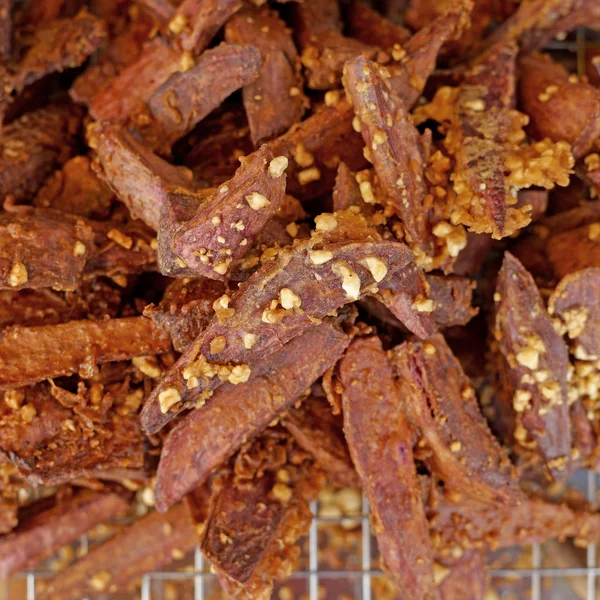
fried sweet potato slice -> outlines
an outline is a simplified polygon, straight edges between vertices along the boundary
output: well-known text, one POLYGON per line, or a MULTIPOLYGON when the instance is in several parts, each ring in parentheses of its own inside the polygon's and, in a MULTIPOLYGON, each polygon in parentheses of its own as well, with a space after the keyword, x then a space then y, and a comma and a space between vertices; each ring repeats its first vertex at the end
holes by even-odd
POLYGON ((24 41, 28 47, 27 51, 18 65, 15 77, 15 89, 20 90, 42 78, 50 73, 80 66, 95 51, 100 47, 107 34, 105 21, 82 9, 74 18, 61 18, 49 21, 36 27, 31 39, 24 41))
POLYGON ((342 387, 344 429, 352 459, 363 484, 372 513, 372 519, 382 558, 382 565, 396 586, 412 598, 436 598, 433 574, 433 553, 412 451, 414 433, 405 416, 403 404, 393 376, 392 369, 377 337, 355 339, 339 364, 339 374, 342 387))
POLYGON ((74 102, 89 106, 93 99, 111 80, 119 75, 123 69, 135 63, 144 50, 144 46, 149 40, 150 33, 155 28, 155 20, 141 10, 136 18, 132 18, 130 23, 126 28, 107 40, 98 59, 88 66, 75 80, 69 90, 69 94, 74 102))
POLYGON ((516 202, 516 198, 511 198, 505 174, 506 151, 505 146, 510 126, 509 110, 514 100, 516 44, 494 46, 486 59, 472 70, 459 89, 457 103, 458 132, 448 143, 454 145, 456 164, 454 187, 458 194, 457 201, 466 213, 462 220, 474 231, 480 233, 492 233, 493 238, 501 238, 528 224, 529 219, 525 211, 516 211, 509 206, 516 202))
POLYGON ((213 303, 226 292, 225 286, 219 281, 197 278, 199 279, 175 279, 167 288, 161 301, 157 306, 149 305, 144 309, 144 315, 152 319, 157 326, 168 331, 175 351, 182 352, 189 346, 208 325, 213 315, 213 303))
POLYGON ((121 123, 126 121, 129 115, 140 103, 144 102, 177 70, 188 63, 183 62, 182 56, 162 41, 158 39, 146 45, 136 61, 128 65, 109 81, 93 96, 88 106, 91 116, 98 121, 108 120, 121 123))
POLYGON ((422 94, 429 77, 434 71, 437 59, 443 44, 461 34, 469 22, 469 16, 473 3, 469 0, 451 1, 447 10, 425 25, 404 44, 391 55, 395 61, 386 66, 391 76, 388 83, 402 101, 407 109, 411 108, 422 94))
POLYGON ((176 42, 182 49, 195 55, 199 54, 206 48, 222 26, 233 15, 243 6, 242 0, 184 0, 179 6, 169 24, 169 31, 176 35, 176 42))
POLYGON ((114 493, 102 493, 82 491, 63 501, 59 501, 52 507, 37 514, 22 523, 12 532, 0 539, 0 576, 4 578, 15 572, 32 568, 39 562, 50 556, 63 546, 73 541, 93 527, 116 517, 122 516, 128 508, 128 503, 120 496, 114 493))
POLYGON ((373 59, 377 52, 377 48, 363 44, 355 39, 347 37, 342 34, 342 24, 338 0, 322 0, 318 5, 313 3, 299 3, 294 6, 294 12, 297 40, 302 51, 301 61, 305 69, 306 81, 309 88, 319 90, 327 90, 339 87, 344 63, 360 54, 373 59))
POLYGON ((563 140, 570 143, 573 156, 578 159, 591 151, 595 142, 600 136, 600 90, 570 75, 566 69, 546 55, 536 54, 522 58, 520 62, 520 98, 523 111, 530 117, 529 132, 539 140, 546 137, 556 142, 563 140))
POLYGON ((11 327, 0 332, 0 389, 22 386, 49 378, 78 372, 89 377, 94 373, 97 364, 166 352, 170 349, 169 333, 145 317, 130 317, 100 321, 73 321, 63 324, 33 327, 11 327))
POLYGON ((217 317, 180 358, 149 397, 141 414, 144 427, 148 432, 157 432, 182 409, 210 396, 211 392, 224 382, 241 383, 248 379, 253 365, 263 360, 291 339, 341 306, 359 299, 372 290, 373 286, 398 272, 411 262, 410 252, 402 243, 379 240, 375 232, 364 237, 364 231, 358 231, 363 241, 348 241, 348 230, 337 221, 342 218, 324 214, 317 218, 317 231, 310 239, 298 241, 292 246, 280 250, 277 255, 263 264, 234 295, 231 300, 226 296, 217 301, 217 317))
POLYGON ((34 196, 47 178, 74 153, 75 136, 79 127, 81 112, 72 106, 50 106, 31 113, 25 114, 3 127, 0 143, 0 197, 2 201, 9 194, 18 199, 28 199, 34 196))
POLYGON ((509 424, 507 435, 514 438, 516 444, 531 445, 539 452, 553 478, 562 479, 569 475, 571 440, 567 395, 568 356, 566 347, 561 337, 555 330, 533 278, 511 254, 505 253, 503 265, 499 274, 496 293, 493 349, 500 354, 497 377, 503 384, 500 394, 501 410, 509 424))
POLYGON ((432 313, 435 305, 430 296, 430 287, 424 274, 416 265, 412 264, 399 272, 397 276, 379 286, 379 290, 375 297, 410 331, 419 337, 426 338, 437 330, 436 322, 432 313))
POLYGON ((363 43, 372 46, 376 46, 386 50, 394 49, 395 45, 399 50, 411 36, 410 31, 404 27, 393 22, 385 17, 361 0, 352 0, 347 6, 345 15, 349 32, 351 36, 363 43))
POLYGON ((394 364, 406 402, 408 414, 420 432, 425 446, 431 449, 431 456, 426 459, 433 472, 439 475, 447 488, 455 490, 462 495, 475 498, 479 501, 502 506, 517 504, 520 494, 515 473, 506 453, 491 432, 481 411, 474 391, 460 364, 451 351, 441 334, 436 334, 426 342, 406 342, 393 349, 394 364))
POLYGON ((521 503, 509 509, 500 509, 483 504, 473 499, 454 499, 447 493, 440 498, 430 499, 428 514, 432 535, 440 553, 449 556, 457 546, 463 548, 482 547, 494 550, 513 546, 540 543, 556 538, 574 537, 578 545, 595 541, 600 533, 600 520, 598 515, 589 504, 582 502, 578 495, 571 499, 569 494, 560 502, 552 502, 534 494, 523 494, 521 503))
POLYGON ((205 199, 191 219, 174 227, 167 221, 166 227, 162 223, 159 233, 159 265, 162 273, 176 275, 180 272, 223 280, 233 271, 252 246, 255 238, 263 229, 270 218, 279 210, 284 197, 286 177, 284 173, 288 160, 284 157, 274 157, 266 145, 245 159, 233 178, 205 199))
POLYGON ((434 303, 432 315, 438 328, 442 329, 448 327, 465 325, 478 314, 479 309, 472 306, 473 291, 477 285, 468 278, 454 275, 447 276, 433 275, 427 275, 427 281, 430 287, 429 293, 434 303))
POLYGON ((228 21, 225 32, 226 41, 233 44, 251 44, 260 50, 262 65, 258 79, 243 88, 243 100, 253 142, 256 147, 264 141, 287 131, 291 125, 300 121, 308 102, 302 91, 303 85, 297 51, 286 25, 278 16, 276 12, 265 6, 260 8, 246 8, 239 12, 228 21))
POLYGON ((165 161, 152 152, 121 126, 107 122, 88 128, 88 142, 96 150, 97 158, 96 166, 99 173, 128 208, 133 218, 139 218, 154 230, 158 230, 161 209, 165 202, 165 197, 169 189, 176 188, 186 189, 192 185, 192 176, 189 170, 184 167, 176 167, 165 161))
POLYGON ((316 495, 320 475, 309 462, 298 456, 292 441, 275 431, 257 441, 249 450, 238 457, 234 475, 228 479, 217 493, 201 547, 205 555, 219 575, 229 597, 241 599, 268 598, 272 589, 274 580, 288 577, 301 550, 296 546, 297 540, 308 531, 311 518, 308 500, 316 495))
POLYGON ((289 131, 268 144, 274 156, 286 156, 289 161, 287 173, 287 192, 301 200, 311 200, 319 197, 328 192, 333 187, 339 162, 344 162, 353 171, 359 170, 367 165, 362 149, 363 145, 360 134, 354 131, 352 125, 354 114, 352 107, 344 99, 334 104, 317 109, 310 117, 291 127, 289 131))
POLYGON ((487 48, 501 40, 518 42, 521 54, 528 54, 540 49, 560 33, 564 33, 579 26, 597 26, 600 18, 600 8, 595 0, 534 0, 529 2, 522 2, 516 12, 490 35, 485 39, 484 43, 487 48))
POLYGON ((298 407, 292 407, 282 420, 282 424, 293 436, 299 446, 308 453, 312 455, 318 465, 325 473, 329 481, 340 487, 360 487, 360 480, 353 465, 343 431, 343 421, 340 415, 333 414, 331 406, 325 397, 313 394, 298 407))
POLYGON ((562 323, 565 333, 573 346, 572 351, 577 359, 594 360, 600 357, 600 305, 598 301, 598 292, 600 284, 600 268, 588 268, 566 276, 560 281, 548 300, 548 312, 554 317, 558 317, 562 323))
POLYGON ((49 582, 48 586, 40 596, 40 600, 77 600, 82 597, 103 592, 114 593, 120 590, 125 590, 135 583, 144 574, 155 570, 171 562, 177 557, 182 557, 196 545, 196 534, 192 523, 188 506, 184 503, 180 503, 164 514, 153 512, 143 517, 106 542, 92 549, 88 554, 65 569, 49 582))
POLYGON ((90 221, 86 223, 91 226, 94 235, 93 246, 87 259, 83 275, 88 278, 99 275, 111 276, 132 274, 154 269, 156 265, 156 238, 154 232, 141 222, 132 221, 125 223, 121 223, 113 221, 90 221))
POLYGON ((379 67, 363 57, 359 57, 345 64, 343 81, 347 94, 351 98, 360 127, 361 133, 368 149, 368 156, 373 163, 381 185, 388 198, 389 204, 402 220, 406 238, 411 247, 420 254, 431 255, 433 251, 428 233, 425 200, 427 189, 422 173, 427 159, 419 134, 403 104, 392 91, 379 67))
POLYGON ((169 433, 164 445, 158 470, 155 491, 157 506, 160 510, 164 510, 202 482, 246 441, 256 436, 276 418, 291 407, 313 382, 340 357, 351 339, 331 321, 325 321, 312 327, 303 334, 293 339, 255 368, 246 385, 240 387, 227 383, 216 390, 213 396, 205 406, 190 413, 169 433), (188 465, 183 473, 178 467, 182 464, 188 465), (309 355, 311 360, 304 360, 309 355))
POLYGON ((73 290, 78 286, 86 261, 86 255, 92 248, 93 233, 91 227, 81 218, 64 215, 58 212, 50 212, 30 215, 4 212, 0 217, 0 288, 11 289, 50 287, 61 290, 73 290))
POLYGON ((231 93, 257 79, 260 72, 261 60, 259 51, 252 45, 223 44, 202 54, 193 66, 182 72, 175 72, 147 98, 143 98, 143 105, 131 114, 132 123, 143 138, 153 148, 159 149, 168 153, 173 143, 188 133, 206 116, 223 102, 231 93))
POLYGON ((113 194, 106 184, 93 172, 90 159, 86 156, 76 156, 65 163, 60 171, 56 171, 44 184, 33 201, 33 205, 37 207, 55 209, 62 212, 97 219, 106 219, 110 216, 113 194))

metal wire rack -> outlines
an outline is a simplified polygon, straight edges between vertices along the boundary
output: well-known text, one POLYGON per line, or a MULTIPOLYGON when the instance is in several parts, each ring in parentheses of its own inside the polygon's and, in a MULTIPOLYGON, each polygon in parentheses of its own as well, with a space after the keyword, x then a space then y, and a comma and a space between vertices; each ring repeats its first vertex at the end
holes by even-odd
MULTIPOLYGON (((290 579, 277 589, 273 597, 282 599, 319 600, 335 598, 342 600, 380 600, 376 582, 384 573, 377 568, 377 545, 370 528, 367 502, 363 494, 361 515, 349 517, 320 517, 318 502, 312 502, 311 509, 314 516, 301 560, 301 569, 291 575, 290 579), (350 520, 356 523, 355 537, 361 542, 352 565, 334 569, 320 558, 324 539, 320 540, 319 531, 322 526, 342 526, 350 520)), ((595 600, 600 598, 600 567, 597 563, 597 547, 589 544, 575 566, 560 565, 545 554, 545 545, 535 544, 524 551, 529 565, 520 561, 494 564, 490 570, 491 586, 499 599, 510 598, 514 600, 595 600), (503 584, 506 580, 513 585, 507 596, 503 584)), ((217 576, 210 571, 198 546, 193 553, 171 570, 152 572, 143 576, 140 591, 117 596, 118 600, 203 600, 221 597, 215 594, 218 587, 217 576)), ((0 600, 36 600, 39 583, 50 576, 49 570, 32 570, 0 582, 0 600)), ((600 48, 599 38, 582 29, 565 40, 555 40, 547 48, 561 57, 570 56, 576 61, 577 72, 584 75, 586 68, 586 50, 592 46, 600 48)), ((597 502, 597 474, 590 472, 579 472, 573 482, 593 502, 597 502)), ((77 544, 78 554, 85 554, 92 543, 85 534, 77 544)), ((413 600, 397 596, 398 600, 413 600)))

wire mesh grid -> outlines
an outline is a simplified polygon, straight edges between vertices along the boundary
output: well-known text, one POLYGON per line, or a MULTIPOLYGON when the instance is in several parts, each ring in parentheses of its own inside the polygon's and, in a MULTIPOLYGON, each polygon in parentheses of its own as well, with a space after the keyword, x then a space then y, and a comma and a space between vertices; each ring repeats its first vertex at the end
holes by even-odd
MULTIPOLYGON (((351 517, 320 517, 318 502, 311 503, 313 518, 301 563, 305 566, 291 575, 289 582, 301 582, 298 598, 302 600, 323 600, 321 584, 324 580, 349 582, 350 593, 326 597, 351 598, 358 600, 380 600, 373 585, 373 580, 382 576, 384 572, 374 566, 377 554, 376 541, 372 534, 368 512, 368 504, 363 494, 361 515, 351 517), (359 525, 360 549, 356 568, 331 568, 320 564, 319 526, 323 524, 341 526, 349 520, 354 521, 359 525)), ((587 546, 580 566, 546 566, 543 554, 543 545, 533 544, 530 548, 530 566, 509 565, 499 568, 492 567, 489 571, 493 588, 501 593, 495 582, 503 580, 526 582, 527 588, 522 596, 510 591, 510 599, 526 600, 595 600, 600 597, 600 568, 597 564, 597 547, 591 544, 587 546), (577 579, 577 589, 546 587, 548 580, 570 580, 577 579)), ((214 595, 217 577, 210 570, 198 546, 181 569, 157 571, 143 575, 139 592, 120 596, 119 599, 160 600, 193 600, 207 600, 214 595), (186 582, 190 584, 183 593, 167 594, 162 582, 186 582)), ((546 49, 564 58, 566 54, 575 59, 578 75, 586 74, 586 50, 595 47, 600 51, 600 41, 597 35, 580 28, 573 36, 550 43, 546 49)), ((22 572, 0 583, 0 600, 36 600, 39 582, 48 578, 51 574, 47 569, 22 572), (10 585, 11 580, 26 584, 17 588, 16 595, 10 585)), ((598 488, 597 475, 592 472, 579 472, 575 485, 585 492, 589 501, 596 502, 598 488)), ((79 540, 78 555, 86 554, 91 544, 88 536, 84 535, 79 540)), ((296 596, 279 594, 282 600, 296 596)))

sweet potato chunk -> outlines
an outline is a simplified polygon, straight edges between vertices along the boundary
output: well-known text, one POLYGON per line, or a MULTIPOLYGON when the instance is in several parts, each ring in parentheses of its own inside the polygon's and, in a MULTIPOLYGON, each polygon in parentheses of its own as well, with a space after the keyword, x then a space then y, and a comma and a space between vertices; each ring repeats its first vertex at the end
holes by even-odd
POLYGON ((529 130, 538 139, 547 137, 557 142, 563 140, 570 143, 573 156, 578 159, 592 150, 594 143, 600 136, 600 90, 571 76, 563 66, 553 61, 547 56, 536 54, 522 58, 520 62, 520 97, 523 110, 530 118, 529 130))
POLYGON ((345 65, 344 84, 347 94, 351 97, 361 132, 382 187, 387 195, 389 204, 402 219, 407 241, 425 255, 431 255, 433 251, 428 234, 425 201, 427 189, 422 173, 427 159, 418 131, 414 126, 402 102, 397 99, 377 65, 359 56, 345 65))
POLYGON ((360 480, 352 462, 342 428, 343 422, 339 415, 333 414, 331 406, 324 396, 313 395, 308 398, 298 407, 293 407, 283 419, 282 424, 293 436, 299 446, 314 457, 317 464, 325 473, 329 481, 341 487, 360 487, 360 480))
POLYGON ((305 120, 291 127, 289 131, 268 144, 274 156, 287 156, 289 163, 287 174, 287 192, 302 200, 311 200, 322 196, 333 186, 339 162, 344 162, 352 170, 358 170, 365 167, 367 163, 363 155, 361 137, 352 127, 354 113, 351 106, 343 99, 334 105, 321 107, 305 120))
POLYGON ((143 105, 131 115, 132 122, 139 133, 150 146, 168 153, 174 142, 189 132, 207 115, 237 89, 255 80, 259 76, 261 61, 259 52, 254 46, 246 45, 223 44, 202 54, 194 65, 182 72, 174 72, 162 85, 146 98, 143 98, 143 105))
POLYGON ((287 163, 286 157, 274 157, 267 146, 263 147, 245 159, 233 178, 205 199, 191 219, 180 224, 174 224, 170 219, 164 218, 159 233, 159 265, 162 273, 174 275, 180 274, 201 276, 223 280, 237 267, 240 261, 249 251, 255 238, 263 229, 269 219, 279 210, 284 196, 286 178, 284 174, 287 163))
POLYGON ((0 217, 0 288, 11 289, 50 287, 63 290, 73 290, 78 286, 86 261, 86 254, 92 250, 93 231, 82 218, 72 217, 57 212, 29 215, 5 212, 0 217))
POLYGON ((171 431, 166 440, 157 473, 156 492, 157 507, 162 510, 171 505, 193 488, 201 484, 212 472, 238 449, 243 442, 256 436, 276 418, 291 407, 313 382, 338 359, 350 341, 349 337, 331 322, 326 321, 310 328, 303 334, 293 339, 255 368, 246 385, 240 387, 227 383, 217 389, 207 405, 190 413, 171 431), (183 476, 179 470, 179 465, 185 463, 187 467, 183 476), (310 362, 303 359, 308 355, 312 356, 310 362))
POLYGON ((181 188, 186 189, 192 184, 192 175, 186 168, 173 166, 157 156, 121 126, 108 123, 104 123, 88 129, 88 140, 97 152, 97 166, 100 174, 129 209, 133 218, 139 218, 155 230, 158 229, 161 208, 164 204, 166 194, 170 188, 181 188))
POLYGON ((300 65, 297 52, 291 36, 284 23, 275 12, 265 7, 260 8, 247 8, 239 12, 228 21, 225 32, 226 40, 234 44, 251 44, 258 48, 261 55, 262 65, 258 79, 243 88, 243 100, 253 142, 255 146, 268 139, 285 132, 292 125, 300 120, 308 103, 302 91, 303 82, 299 69, 300 65))
POLYGON ((98 546, 54 577, 40 596, 41 600, 78 600, 82 597, 100 592, 107 592, 111 594, 135 584, 142 575, 170 563, 177 557, 182 557, 196 545, 196 534, 192 524, 188 506, 184 503, 180 503, 164 514, 153 512, 140 519, 106 542, 98 546))
POLYGON ((39 562, 50 556, 63 546, 73 541, 93 527, 116 517, 122 516, 128 506, 127 502, 116 493, 101 493, 82 491, 65 500, 58 501, 53 507, 35 515, 21 524, 11 533, 1 538, 0 545, 0 576, 4 578, 15 572, 32 568, 39 562))
POLYGON ((217 493, 202 544, 203 552, 219 575, 229 597, 243 599, 265 598, 269 596, 275 579, 287 577, 300 552, 295 541, 307 532, 311 516, 307 501, 317 493, 318 475, 294 448, 293 442, 276 430, 263 437, 237 458, 235 472, 217 493), (271 456, 263 456, 266 450, 271 456))
POLYGON ((65 163, 60 171, 55 172, 42 187, 33 201, 33 205, 38 207, 55 209, 67 213, 95 219, 105 219, 109 217, 113 196, 111 191, 97 176, 92 170, 90 158, 84 156, 76 156, 65 163))
POLYGON ((184 50, 196 55, 201 53, 209 44, 223 24, 243 6, 242 0, 183 0, 177 9, 169 24, 169 30, 176 35, 176 43, 184 50))
POLYGON ((47 178, 74 153, 75 136, 79 127, 81 112, 73 107, 50 106, 22 116, 3 127, 0 143, 0 196, 3 200, 8 194, 17 199, 28 199, 35 195, 47 178))
POLYGON ((78 372, 89 377, 94 373, 97 364, 108 361, 115 361, 165 352, 170 349, 170 340, 167 332, 155 325, 151 320, 143 316, 101 321, 73 321, 63 324, 33 327, 11 327, 0 332, 0 389, 26 385, 49 378, 78 372))
POLYGON ((106 23, 83 8, 74 18, 56 19, 42 24, 35 29, 32 38, 26 41, 28 49, 18 66, 15 79, 15 88, 20 90, 50 73, 80 66, 92 53, 98 49, 106 37, 106 23))
POLYGON ((394 364, 406 402, 407 411, 420 433, 424 444, 431 449, 431 456, 426 460, 433 472, 441 477, 446 488, 487 503, 499 505, 514 505, 519 501, 520 493, 514 471, 507 454, 490 431, 468 379, 440 333, 423 342, 408 342, 396 347, 393 352, 394 364))
POLYGON ((339 370, 343 401, 344 429, 353 461, 363 484, 372 513, 372 519, 382 558, 382 565, 398 589, 416 598, 436 598, 433 574, 433 553, 412 451, 414 432, 405 417, 401 397, 395 383, 391 367, 377 337, 356 339, 340 363, 339 370))
POLYGON ((506 432, 509 442, 526 446, 532 445, 543 458, 549 471, 555 479, 562 479, 569 475, 571 462, 571 439, 568 410, 567 389, 568 356, 566 347, 560 335, 556 332, 532 277, 512 255, 506 252, 498 280, 495 303, 494 350, 499 353, 497 378, 500 384, 500 395, 502 419, 507 421, 506 432))

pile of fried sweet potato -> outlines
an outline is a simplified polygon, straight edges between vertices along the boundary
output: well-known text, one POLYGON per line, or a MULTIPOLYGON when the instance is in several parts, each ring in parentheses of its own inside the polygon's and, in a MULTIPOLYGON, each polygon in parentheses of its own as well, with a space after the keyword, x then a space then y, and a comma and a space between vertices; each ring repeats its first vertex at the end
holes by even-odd
POLYGON ((308 505, 325 485, 364 489, 384 569, 402 599, 477 600, 485 596, 487 551, 559 538, 583 545, 600 541, 600 513, 565 482, 577 468, 600 470, 600 60, 590 54, 582 66, 557 61, 542 49, 556 37, 581 26, 600 29, 598 0, 384 0, 370 4, 357 0, 32 0, 21 4, 0 2, 0 197, 0 576, 33 567, 97 525, 133 512, 140 499, 154 508, 50 578, 39 598, 66 600, 133 589, 142 575, 179 559, 199 544, 229 598, 269 598, 275 582, 291 574, 312 517, 308 505))

